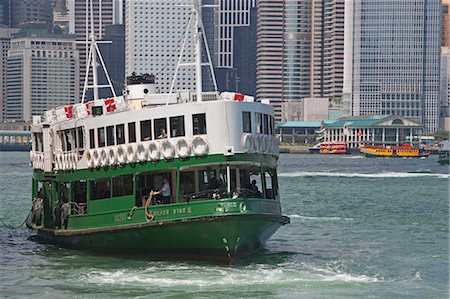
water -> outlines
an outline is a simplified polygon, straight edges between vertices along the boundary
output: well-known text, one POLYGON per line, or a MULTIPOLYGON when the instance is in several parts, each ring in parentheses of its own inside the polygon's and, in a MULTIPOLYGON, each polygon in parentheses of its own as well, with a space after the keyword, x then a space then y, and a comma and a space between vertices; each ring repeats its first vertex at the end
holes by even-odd
MULTIPOLYGON (((291 224, 283 227, 272 237, 264 251, 231 267, 206 262, 154 261, 140 257, 101 255, 58 248, 52 245, 35 243, 26 228, 15 230, 0 228, 0 297, 29 298, 59 298, 63 297, 116 298, 237 298, 246 297, 269 298, 449 298, 449 211, 448 168, 437 164, 437 157, 433 156, 427 159, 368 159, 352 156, 281 155, 279 172, 284 214, 291 216, 291 224)), ((27 214, 29 207, 31 172, 27 164, 28 153, 0 153, 0 217, 11 224, 19 225, 27 214)))

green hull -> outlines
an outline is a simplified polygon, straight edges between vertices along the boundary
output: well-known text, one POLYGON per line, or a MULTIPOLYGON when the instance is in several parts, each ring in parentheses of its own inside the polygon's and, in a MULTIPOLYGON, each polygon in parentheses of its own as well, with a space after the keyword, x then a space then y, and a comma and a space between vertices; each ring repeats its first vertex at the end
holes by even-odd
POLYGON ((115 229, 108 228, 93 230, 74 231, 52 230, 38 230, 39 236, 64 247, 82 249, 87 249, 92 251, 105 252, 131 253, 144 254, 151 257, 182 257, 208 259, 216 259, 228 261, 250 254, 262 248, 266 242, 280 226, 289 222, 288 217, 263 215, 231 215, 229 216, 218 216, 202 217, 181 221, 154 222, 138 225, 131 225, 115 229))

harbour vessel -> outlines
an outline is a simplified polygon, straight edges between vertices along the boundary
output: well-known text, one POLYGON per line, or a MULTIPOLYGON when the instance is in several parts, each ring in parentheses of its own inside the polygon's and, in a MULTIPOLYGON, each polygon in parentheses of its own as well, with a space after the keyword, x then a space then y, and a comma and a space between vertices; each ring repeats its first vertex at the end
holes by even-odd
POLYGON ((444 140, 446 141, 443 141, 439 149, 438 156, 439 154, 438 162, 439 164, 444 165, 449 165, 450 157, 449 159, 450 153, 450 141, 448 140, 444 140))
POLYGON ((345 142, 323 142, 309 148, 310 153, 331 154, 345 154, 349 153, 347 146, 345 142))
MULTIPOLYGON (((289 218, 282 215, 277 175, 278 143, 274 136, 274 112, 270 105, 254 101, 253 97, 231 92, 202 92, 202 42, 206 43, 200 15, 201 1, 193 2, 191 18, 195 53, 196 92, 177 92, 172 90, 167 94, 156 94, 155 83, 157 77, 147 74, 134 74, 128 77, 125 97, 116 96, 109 80, 109 86, 114 96, 107 99, 98 99, 97 71, 93 68, 93 84, 94 96, 92 101, 56 108, 33 120, 30 162, 33 168, 32 193, 32 211, 26 225, 37 233, 39 237, 63 246, 106 252, 140 253, 157 257, 190 257, 198 259, 217 259, 231 261, 259 250, 281 225, 289 224, 289 218)), ((94 38, 91 34, 89 67, 96 64, 96 56, 103 63, 94 38)), ((208 52, 208 64, 213 72, 208 52)))
POLYGON ((413 146, 410 142, 406 142, 399 146, 389 145, 361 145, 360 150, 366 157, 418 157, 416 158, 428 157, 431 153, 421 148, 413 146))

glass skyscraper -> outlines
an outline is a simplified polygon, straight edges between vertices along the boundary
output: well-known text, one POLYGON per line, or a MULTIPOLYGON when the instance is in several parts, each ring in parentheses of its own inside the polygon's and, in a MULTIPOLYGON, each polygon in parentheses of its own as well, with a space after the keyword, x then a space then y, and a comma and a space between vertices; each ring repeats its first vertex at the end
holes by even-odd
POLYGON ((345 10, 346 19, 345 30, 344 89, 344 100, 349 103, 352 115, 392 114, 411 118, 423 123, 425 132, 433 132, 439 129, 440 89, 441 4, 441 0, 347 0, 345 10))

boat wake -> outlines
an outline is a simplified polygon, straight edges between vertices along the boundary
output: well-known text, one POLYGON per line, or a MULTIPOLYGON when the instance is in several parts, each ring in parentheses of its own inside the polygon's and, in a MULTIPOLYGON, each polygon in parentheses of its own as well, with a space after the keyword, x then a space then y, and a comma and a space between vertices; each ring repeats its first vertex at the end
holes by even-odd
POLYGON ((307 216, 295 214, 291 215, 288 215, 289 218, 295 218, 303 220, 308 220, 327 221, 338 221, 342 220, 347 221, 354 221, 354 218, 347 217, 329 216, 307 216))
POLYGON ((110 271, 100 270, 91 271, 83 278, 84 282, 91 284, 108 285, 112 284, 122 286, 131 287, 157 288, 184 289, 187 287, 197 287, 203 289, 214 289, 221 286, 239 286, 265 288, 276 285, 295 285, 301 282, 320 282, 339 281, 347 283, 374 283, 379 281, 379 278, 362 275, 351 274, 324 268, 315 267, 310 265, 288 262, 274 265, 260 264, 256 264, 240 267, 198 266, 193 265, 176 267, 154 267, 138 270, 135 269, 110 271))
POLYGON ((448 179, 450 176, 449 174, 436 173, 406 172, 394 172, 372 173, 345 173, 323 172, 291 172, 289 173, 281 173, 277 176, 282 177, 345 177, 352 178, 356 177, 365 178, 402 178, 425 177, 433 177, 437 178, 448 179))

